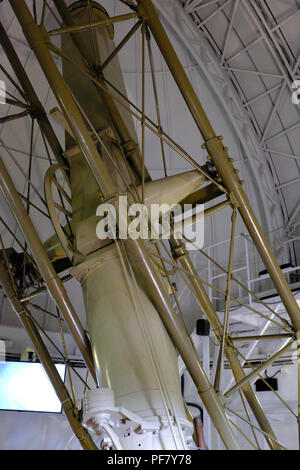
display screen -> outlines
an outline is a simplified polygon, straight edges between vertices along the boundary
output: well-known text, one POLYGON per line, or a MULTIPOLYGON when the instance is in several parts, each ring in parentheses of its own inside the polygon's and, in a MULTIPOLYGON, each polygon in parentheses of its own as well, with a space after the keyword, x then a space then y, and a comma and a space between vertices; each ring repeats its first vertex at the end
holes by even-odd
MULTIPOLYGON (((27 411, 57 413, 62 413, 61 404, 44 369, 40 363, 24 362, 0 362, 0 409, 4 410, 27 411)), ((65 364, 56 364, 57 371, 64 382, 66 365, 65 364)))

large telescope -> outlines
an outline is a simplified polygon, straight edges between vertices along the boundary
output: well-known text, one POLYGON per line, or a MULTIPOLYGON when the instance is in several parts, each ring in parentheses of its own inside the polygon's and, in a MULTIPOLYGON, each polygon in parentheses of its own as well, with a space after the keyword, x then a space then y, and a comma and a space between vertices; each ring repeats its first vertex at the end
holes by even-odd
MULTIPOLYGON (((180 207, 186 202, 208 201, 223 194, 226 200, 211 210, 218 210, 229 205, 232 209, 232 227, 238 212, 263 259, 293 325, 284 325, 291 337, 299 335, 300 325, 299 308, 279 267, 252 209, 221 137, 216 135, 166 34, 151 0, 124 1, 133 12, 111 19, 100 3, 83 0, 66 7, 64 0, 54 0, 54 4, 65 26, 48 34, 43 26, 38 25, 24 0, 9 0, 12 8, 57 100, 58 106, 51 115, 65 128, 65 145, 63 151, 5 33, 1 30, 2 44, 18 77, 26 89, 29 102, 57 161, 47 171, 45 178, 45 194, 55 234, 50 240, 42 244, 16 191, 13 182, 0 158, 0 187, 24 235, 47 289, 64 317, 87 366, 95 380, 95 386, 84 395, 82 419, 74 412, 71 399, 50 363, 48 353, 11 286, 9 277, 0 269, 0 279, 13 306, 28 330, 74 430, 84 448, 93 449, 96 443, 102 449, 133 450, 187 450, 200 445, 201 427, 198 420, 195 426, 182 396, 178 364, 180 354, 195 385, 201 401, 227 449, 239 450, 239 446, 225 409, 225 399, 220 390, 218 379, 213 386, 204 371, 188 331, 171 304, 172 287, 169 277, 172 269, 165 266, 154 239, 124 236, 123 227, 132 221, 132 215, 119 203, 125 199, 131 204, 142 204, 148 210, 154 205, 180 207), (154 38, 196 123, 208 154, 208 163, 202 167, 165 134, 158 119, 158 126, 144 114, 145 95, 143 86, 142 111, 128 100, 117 54, 139 29, 143 49, 150 36, 154 38), (145 130, 146 126, 157 135, 161 142, 165 141, 193 166, 194 170, 153 181, 144 164, 145 130), (83 329, 58 276, 67 267, 82 287, 89 335, 83 329), (117 222, 103 238, 98 235, 97 226, 109 205, 113 210, 117 222), (117 47, 114 42, 114 23, 133 19, 135 24, 117 47), (142 144, 139 148, 132 111, 142 126, 142 144), (57 208, 73 219, 65 226, 61 226, 57 208), (70 207, 66 210, 54 195, 54 185, 61 198, 67 199, 70 207), (62 72, 57 66, 50 51, 62 57, 62 72), (51 42, 52 36, 61 35, 61 49, 51 42), (64 188, 57 177, 58 171, 65 179, 68 189, 64 188), (54 269, 60 263, 60 271, 54 269)), ((220 346, 216 377, 220 379, 222 364, 225 355, 232 369, 237 389, 241 389, 270 447, 277 450, 280 446, 250 384, 251 375, 246 375, 228 334, 228 316, 222 324, 181 240, 177 239, 174 232, 175 223, 171 227, 168 247, 175 267, 184 271, 220 346)), ((232 236, 227 277, 226 306, 229 315, 232 274, 233 242, 232 236)), ((154 223, 161 224, 165 209, 156 212, 154 223)), ((145 73, 145 56, 143 52, 143 81, 145 73)), ((147 217, 145 227, 151 224, 147 217)))

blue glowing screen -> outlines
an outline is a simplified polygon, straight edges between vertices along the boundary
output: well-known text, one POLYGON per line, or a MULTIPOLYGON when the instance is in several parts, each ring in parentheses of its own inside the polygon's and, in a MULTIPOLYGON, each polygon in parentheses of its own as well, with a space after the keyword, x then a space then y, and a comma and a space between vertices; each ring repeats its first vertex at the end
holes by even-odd
MULTIPOLYGON (((40 363, 20 362, 0 362, 0 409, 5 410, 30 411, 43 412, 61 413, 61 404, 44 369, 40 363)), ((57 364, 55 365, 62 380, 64 380, 65 374, 65 364, 57 364)))

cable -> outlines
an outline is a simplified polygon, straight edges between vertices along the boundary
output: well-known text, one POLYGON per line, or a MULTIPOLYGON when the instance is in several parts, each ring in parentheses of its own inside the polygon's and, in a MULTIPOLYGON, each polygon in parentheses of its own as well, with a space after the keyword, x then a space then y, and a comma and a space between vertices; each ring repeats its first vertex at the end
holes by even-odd
POLYGON ((281 372, 281 369, 279 369, 271 376, 270 377, 267 373, 267 368, 265 371, 265 376, 267 379, 271 379, 275 377, 277 374, 281 372))
POLYGON ((123 449, 120 442, 118 437, 114 432, 112 428, 107 424, 102 424, 102 427, 111 440, 112 442, 112 443, 117 451, 119 450, 123 450, 123 449))
POLYGON ((202 423, 203 421, 203 408, 199 405, 195 403, 191 402, 186 402, 186 405, 190 407, 193 407, 198 409, 200 413, 199 415, 201 419, 202 423))
POLYGON ((182 374, 181 377, 181 389, 183 398, 186 403, 187 406, 193 407, 198 409, 200 413, 200 417, 202 422, 203 422, 203 408, 199 405, 197 403, 191 402, 186 402, 184 396, 185 381, 184 374, 182 374))

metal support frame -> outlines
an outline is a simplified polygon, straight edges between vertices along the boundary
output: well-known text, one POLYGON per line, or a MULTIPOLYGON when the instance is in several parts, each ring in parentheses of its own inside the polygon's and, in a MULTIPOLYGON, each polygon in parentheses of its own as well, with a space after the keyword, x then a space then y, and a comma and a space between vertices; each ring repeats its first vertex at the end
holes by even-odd
MULTIPOLYGON (((184 98, 205 141, 205 146, 221 177, 239 210, 249 231, 270 271, 271 276, 276 286, 296 329, 300 327, 300 314, 298 306, 284 278, 266 239, 251 208, 248 200, 242 188, 241 183, 235 172, 232 164, 227 155, 227 149, 223 147, 221 141, 215 134, 182 67, 170 42, 161 25, 156 12, 150 0, 139 0, 138 2, 140 15, 147 23, 155 39, 184 98)), ((274 440, 270 443, 274 447, 274 440)))
MULTIPOLYGON (((138 15, 148 26, 157 42, 160 49, 184 98, 205 141, 205 146, 229 194, 230 200, 238 209, 269 270, 275 284, 296 330, 300 331, 300 315, 298 305, 293 297, 252 210, 229 158, 226 149, 214 132, 161 25, 156 12, 150 0, 138 0, 138 15)), ((126 244, 129 256, 136 261, 147 282, 155 304, 172 340, 178 348, 196 385, 206 407, 227 448, 239 448, 229 425, 220 401, 211 386, 204 372, 184 330, 178 321, 172 308, 165 296, 163 287, 151 259, 148 255, 143 243, 137 241, 129 240, 126 244)), ((95 176, 104 196, 111 197, 116 195, 116 190, 104 164, 100 161, 97 150, 90 136, 85 123, 71 94, 58 71, 47 47, 47 36, 43 27, 38 27, 32 17, 27 7, 16 0, 9 0, 22 26, 25 35, 39 61, 87 161, 95 176)), ((240 364, 231 345, 229 336, 226 340, 227 328, 223 328, 200 281, 195 277, 192 283, 224 351, 231 363, 238 387, 242 389, 264 433, 271 448, 278 448, 272 431, 251 388, 240 364)), ((80 26, 73 25, 63 0, 54 0, 57 7, 66 19, 67 28, 56 31, 73 32, 72 36, 80 51, 84 54, 85 46, 79 35, 74 33, 80 30, 80 26)), ((126 135, 126 125, 118 120, 118 112, 113 101, 110 97, 108 106, 112 117, 116 117, 115 123, 123 142, 127 144, 126 135)), ((195 276, 195 270, 185 252, 180 259, 186 271, 195 276)), ((0 181, 3 189, 8 180, 0 159, 0 181)), ((138 164, 144 184, 145 178, 144 157, 138 164)), ((6 192, 7 199, 13 211, 21 209, 15 207, 6 192)), ((84 26, 89 29, 100 25, 91 23, 84 26)), ((227 202, 219 204, 220 208, 227 206, 227 202)), ((117 48, 113 56, 122 48, 117 48)), ((20 211, 16 217, 20 219, 20 211)), ((227 298, 229 306, 230 294, 227 298)), ((141 121, 143 126, 144 113, 141 121)), ((92 68, 92 62, 88 65, 92 68)))
MULTIPOLYGON (((148 285, 154 302, 170 336, 177 347, 194 381, 202 400, 208 411, 227 449, 240 449, 226 415, 220 399, 212 387, 200 364, 199 360, 187 334, 177 317, 169 301, 166 297, 164 287, 152 261, 141 240, 128 239, 125 243, 131 259, 135 260, 148 285)), ((70 92, 54 63, 47 46, 47 37, 42 29, 36 25, 26 4, 15 0, 9 1, 22 27, 24 33, 34 52, 63 111, 87 161, 99 185, 104 197, 111 197, 116 194, 116 189, 106 168, 100 158, 79 111, 70 92)))
POLYGON ((125 21, 136 18, 138 14, 134 13, 129 13, 131 14, 126 14, 98 21, 80 25, 76 26, 72 26, 64 28, 53 30, 48 33, 51 37, 52 36, 73 32, 80 32, 87 31, 91 29, 96 28, 100 26, 107 26, 114 23, 119 22, 125 21))
POLYGON ((148 25, 175 80, 182 95, 205 142, 205 146, 225 186, 228 190, 235 202, 249 232, 267 266, 274 283, 290 317, 296 330, 300 330, 300 310, 281 271, 264 234, 253 211, 232 163, 229 158, 226 147, 223 146, 221 139, 217 137, 180 62, 172 45, 161 24, 157 13, 151 1, 149 0, 138 0, 138 12, 148 25))

